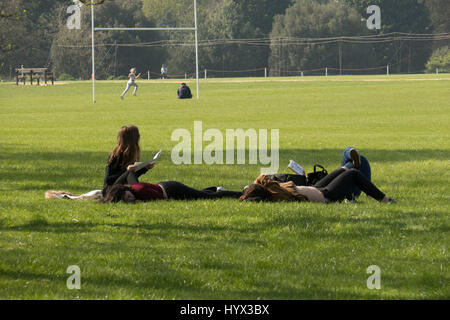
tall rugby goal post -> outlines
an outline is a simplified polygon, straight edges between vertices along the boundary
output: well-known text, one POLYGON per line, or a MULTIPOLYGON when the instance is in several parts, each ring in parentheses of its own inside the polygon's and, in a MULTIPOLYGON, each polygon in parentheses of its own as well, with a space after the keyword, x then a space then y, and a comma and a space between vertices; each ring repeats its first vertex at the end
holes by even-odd
POLYGON ((195 31, 195 46, 196 68, 197 99, 199 99, 199 67, 198 44, 198 34, 197 11, 197 0, 193 0, 194 2, 194 27, 170 28, 145 28, 119 27, 115 28, 109 27, 95 27, 94 9, 95 5, 103 4, 105 0, 90 1, 86 0, 78 0, 87 6, 91 6, 91 14, 92 36, 92 69, 93 103, 97 102, 96 101, 95 86, 95 31, 195 31))

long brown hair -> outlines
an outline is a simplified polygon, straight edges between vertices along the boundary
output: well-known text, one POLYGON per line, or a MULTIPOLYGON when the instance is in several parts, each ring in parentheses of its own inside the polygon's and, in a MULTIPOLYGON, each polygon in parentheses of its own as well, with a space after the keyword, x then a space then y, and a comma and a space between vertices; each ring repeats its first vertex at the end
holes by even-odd
POLYGON ((105 196, 100 202, 103 203, 116 203, 122 201, 126 191, 128 191, 132 192, 130 185, 116 184, 109 190, 105 196))
POLYGON ((270 195, 271 197, 270 191, 266 189, 263 185, 254 183, 250 185, 244 190, 243 195, 238 199, 241 201, 263 201, 270 200, 270 195))
POLYGON ((247 200, 248 201, 262 201, 266 200, 274 202, 283 201, 309 201, 308 198, 295 191, 295 185, 291 182, 281 184, 273 180, 269 177, 265 175, 260 175, 255 182, 256 182, 248 187, 240 198, 241 201, 247 200))
POLYGON ((117 143, 115 147, 111 153, 108 160, 107 165, 110 165, 114 160, 118 161, 117 164, 122 168, 124 168, 140 159, 140 149, 139 144, 140 136, 138 128, 135 126, 131 125, 129 126, 123 126, 119 131, 117 137, 117 143))

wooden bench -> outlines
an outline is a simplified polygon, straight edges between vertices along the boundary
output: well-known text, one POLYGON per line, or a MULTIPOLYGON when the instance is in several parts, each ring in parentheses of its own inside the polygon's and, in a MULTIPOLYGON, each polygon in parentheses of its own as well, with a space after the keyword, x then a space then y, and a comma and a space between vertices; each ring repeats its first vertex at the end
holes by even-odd
POLYGON ((40 80, 41 76, 43 78, 46 85, 48 80, 51 80, 52 85, 54 85, 54 75, 53 73, 48 71, 48 68, 25 68, 22 66, 21 68, 17 68, 15 69, 16 73, 16 85, 20 84, 19 83, 19 80, 23 81, 24 86, 26 83, 26 78, 28 74, 30 78, 30 84, 33 85, 33 76, 36 75, 37 85, 40 85, 40 80))

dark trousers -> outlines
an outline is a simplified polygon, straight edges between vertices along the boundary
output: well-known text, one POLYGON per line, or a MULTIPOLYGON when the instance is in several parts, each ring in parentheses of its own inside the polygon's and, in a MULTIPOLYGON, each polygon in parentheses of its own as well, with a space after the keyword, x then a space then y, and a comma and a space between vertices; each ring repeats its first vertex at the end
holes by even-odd
MULTIPOLYGON (((359 168, 358 169, 370 182, 371 180, 371 168, 369 162, 364 156, 360 156, 361 164, 359 168)), ((341 166, 344 166, 350 169, 354 168, 354 166, 350 155, 350 151, 353 147, 347 147, 344 151, 342 155, 341 164, 341 166)), ((357 197, 361 194, 361 191, 357 186, 353 191, 354 196, 357 197)))
POLYGON ((355 187, 357 187, 373 198, 380 201, 385 197, 385 194, 382 192, 357 169, 349 169, 339 168, 328 175, 316 183, 314 186, 323 192, 324 196, 332 202, 343 200, 351 195, 355 187))
POLYGON ((207 199, 230 198, 239 198, 242 194, 242 192, 226 191, 220 191, 216 192, 214 188, 209 188, 202 190, 197 190, 189 187, 179 182, 175 181, 165 181, 159 183, 164 189, 168 198, 168 199, 179 200, 188 200, 207 199))

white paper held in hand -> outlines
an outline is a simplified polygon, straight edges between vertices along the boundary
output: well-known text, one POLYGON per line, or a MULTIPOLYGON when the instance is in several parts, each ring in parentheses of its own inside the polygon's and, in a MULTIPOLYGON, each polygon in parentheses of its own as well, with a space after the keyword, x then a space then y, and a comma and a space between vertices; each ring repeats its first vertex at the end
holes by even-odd
POLYGON ((152 160, 151 160, 144 162, 136 162, 133 164, 137 167, 134 168, 134 171, 138 171, 142 169, 148 165, 152 163, 156 163, 156 162, 160 157, 162 150, 161 150, 157 153, 156 153, 152 160))
POLYGON ((296 173, 300 175, 305 175, 305 169, 300 165, 293 160, 290 160, 288 167, 289 168, 296 173))

